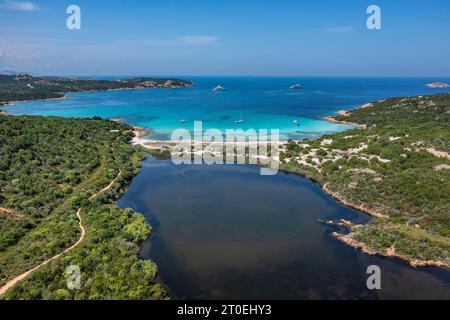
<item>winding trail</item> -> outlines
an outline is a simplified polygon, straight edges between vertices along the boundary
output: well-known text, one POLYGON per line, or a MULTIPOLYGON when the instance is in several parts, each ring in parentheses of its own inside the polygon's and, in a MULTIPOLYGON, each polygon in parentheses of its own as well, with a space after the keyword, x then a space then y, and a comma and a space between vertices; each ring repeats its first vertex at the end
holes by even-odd
MULTIPOLYGON (((79 222, 79 226, 81 233, 80 237, 77 242, 62 252, 48 259, 37 266, 19 275, 7 282, 4 286, 0 288, 0 296, 6 293, 9 289, 22 280, 29 276, 29 275, 43 266, 47 265, 50 262, 58 258, 64 254, 76 248, 85 238, 86 232, 81 214, 81 207, 77 209, 76 215, 79 222)), ((119 174, 112 180, 108 186, 102 189, 88 199, 92 200, 100 194, 109 190, 121 175, 123 173, 119 169, 119 174)))

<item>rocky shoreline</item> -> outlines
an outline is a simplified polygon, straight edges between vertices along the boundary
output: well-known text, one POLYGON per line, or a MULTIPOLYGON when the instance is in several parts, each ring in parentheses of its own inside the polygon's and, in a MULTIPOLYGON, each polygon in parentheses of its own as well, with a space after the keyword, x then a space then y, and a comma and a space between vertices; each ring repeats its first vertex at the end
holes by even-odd
MULTIPOLYGON (((353 237, 354 233, 352 230, 358 227, 350 222, 343 223, 342 221, 338 223, 326 222, 329 224, 333 224, 347 227, 350 231, 348 234, 333 232, 331 235, 335 238, 354 248, 364 253, 371 255, 376 255, 396 258, 406 262, 413 267, 418 267, 435 266, 445 268, 450 268, 449 264, 443 261, 425 260, 414 259, 398 254, 393 246, 384 251, 381 251, 373 249, 361 242, 356 241, 353 237)), ((339 193, 331 191, 326 183, 320 187, 329 195, 341 203, 349 207, 365 213, 377 218, 387 218, 389 217, 375 210, 364 207, 364 205, 358 205, 353 203, 342 197, 339 193)), ((331 116, 323 117, 323 120, 343 124, 356 126, 361 129, 366 129, 368 126, 347 121, 339 120, 331 116)), ((434 150, 434 149, 427 150, 428 152, 438 157, 450 159, 450 157, 447 153, 434 150)), ((345 117, 350 116, 351 110, 342 110, 335 113, 338 115, 345 117)), ((368 103, 356 108, 360 109, 373 106, 373 103, 368 103)), ((443 88, 439 82, 439 86, 434 86, 436 87, 443 88)))
POLYGON ((322 186, 322 188, 326 193, 346 206, 351 208, 365 213, 375 217, 378 218, 386 218, 389 216, 380 213, 372 209, 369 209, 363 206, 364 205, 359 205, 352 203, 348 201, 339 194, 339 193, 331 191, 328 187, 328 184, 326 184, 322 186))
MULTIPOLYGON (((341 120, 336 119, 334 116, 327 116, 322 118, 323 120, 335 123, 355 126, 361 129, 365 129, 368 127, 364 124, 360 124, 358 123, 341 120)), ((351 110, 340 110, 336 112, 336 114, 341 116, 346 117, 350 116, 351 110)), ((360 106, 355 109, 361 109, 373 106, 373 104, 371 103, 367 103, 365 104, 360 106)))
MULTIPOLYGON (((21 103, 39 102, 48 101, 53 101, 66 100, 70 98, 69 96, 65 95, 64 96, 55 98, 37 99, 27 100, 23 100, 6 102, 2 107, 14 106, 15 105, 21 103)), ((6 113, 4 114, 8 114, 6 110, 2 110, 6 113)))
POLYGON ((349 125, 355 126, 362 129, 365 129, 366 127, 367 126, 363 125, 357 123, 344 121, 335 119, 333 116, 327 116, 322 118, 323 120, 335 123, 349 125))
MULTIPOLYGON (((121 88, 102 90, 84 90, 80 91, 68 92, 66 93, 82 93, 103 92, 117 91, 132 90, 138 90, 151 89, 158 88, 173 89, 181 88, 191 86, 195 86, 194 82, 190 85, 182 86, 165 86, 143 87, 137 87, 121 88)), ((4 107, 13 106, 19 103, 39 102, 46 101, 52 101, 65 100, 70 98, 69 96, 65 94, 64 96, 55 98, 39 99, 34 99, 14 101, 4 102, 6 103, 1 106, 4 107)))
POLYGON ((337 232, 332 232, 331 236, 341 241, 347 245, 366 254, 374 256, 380 256, 400 259, 415 268, 420 267, 435 266, 443 268, 450 268, 450 265, 446 263, 441 261, 427 260, 411 259, 397 253, 394 246, 389 247, 383 252, 375 250, 363 243, 358 241, 353 238, 354 232, 357 228, 361 227, 361 225, 356 225, 346 220, 342 219, 339 221, 325 221, 323 222, 329 225, 343 227, 348 229, 349 233, 346 234, 337 232))
POLYGON ((57 78, 35 77, 27 74, 9 75, 0 75, 5 86, 1 88, 0 96, 10 97, 15 91, 20 91, 20 97, 14 96, 10 100, 0 101, 0 105, 9 106, 20 103, 39 101, 58 100, 68 99, 67 93, 100 92, 130 90, 156 89, 158 88, 173 89, 196 86, 197 84, 191 81, 168 78, 136 78, 112 80, 103 80, 87 79, 87 80, 68 78, 57 78), (41 96, 56 96, 56 98, 38 98, 39 94, 41 96), (19 98, 23 98, 23 100, 13 100, 19 98))
POLYGON ((397 253, 394 246, 389 247, 386 251, 383 252, 372 249, 364 243, 356 241, 353 237, 353 233, 345 234, 334 232, 331 235, 335 238, 352 247, 366 254, 371 255, 376 255, 380 256, 396 258, 401 260, 416 268, 419 267, 435 266, 449 269, 450 265, 446 263, 441 261, 427 260, 411 259, 397 253))

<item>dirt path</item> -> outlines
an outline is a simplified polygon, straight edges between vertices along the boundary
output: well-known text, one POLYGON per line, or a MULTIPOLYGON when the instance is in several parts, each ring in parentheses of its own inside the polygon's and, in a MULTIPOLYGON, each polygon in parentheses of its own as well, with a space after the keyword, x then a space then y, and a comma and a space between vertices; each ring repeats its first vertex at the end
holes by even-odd
MULTIPOLYGON (((80 237, 77 242, 62 252, 52 257, 33 268, 22 274, 17 276, 9 281, 4 286, 0 288, 0 296, 6 293, 6 291, 22 280, 41 267, 46 265, 50 262, 58 258, 62 255, 74 249, 84 240, 86 233, 81 214, 81 207, 77 210, 76 215, 79 222, 79 226, 81 233, 80 237)), ((113 179, 108 186, 104 188, 89 198, 90 200, 94 198, 100 194, 110 189, 119 177, 120 177, 122 173, 119 169, 119 173, 116 178, 113 179)))

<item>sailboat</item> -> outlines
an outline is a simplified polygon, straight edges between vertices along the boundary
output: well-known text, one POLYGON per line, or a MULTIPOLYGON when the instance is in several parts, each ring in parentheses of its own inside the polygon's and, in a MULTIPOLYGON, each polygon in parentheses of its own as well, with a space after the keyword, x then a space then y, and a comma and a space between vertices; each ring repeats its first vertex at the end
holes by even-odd
POLYGON ((235 123, 238 124, 244 123, 244 120, 242 118, 242 112, 240 112, 240 116, 239 120, 235 120, 235 123))
POLYGON ((212 90, 216 92, 226 91, 226 88, 223 87, 219 85, 217 86, 212 90))

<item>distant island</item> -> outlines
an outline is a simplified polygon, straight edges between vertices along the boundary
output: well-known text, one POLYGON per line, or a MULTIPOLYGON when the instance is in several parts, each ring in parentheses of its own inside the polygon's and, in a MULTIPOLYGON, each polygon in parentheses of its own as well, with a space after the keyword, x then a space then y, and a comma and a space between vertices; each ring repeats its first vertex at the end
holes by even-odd
POLYGON ((57 99, 66 99, 65 94, 69 92, 85 92, 138 89, 159 88, 180 88, 184 87, 195 86, 194 82, 171 78, 145 78, 147 77, 126 79, 108 80, 87 79, 56 77, 37 77, 26 74, 19 74, 11 75, 8 74, 4 75, 0 75, 0 106, 12 104, 16 102, 27 101, 57 99))
POLYGON ((450 87, 450 85, 446 83, 440 82, 434 82, 436 83, 431 83, 426 85, 427 87, 432 88, 445 88, 450 87))

